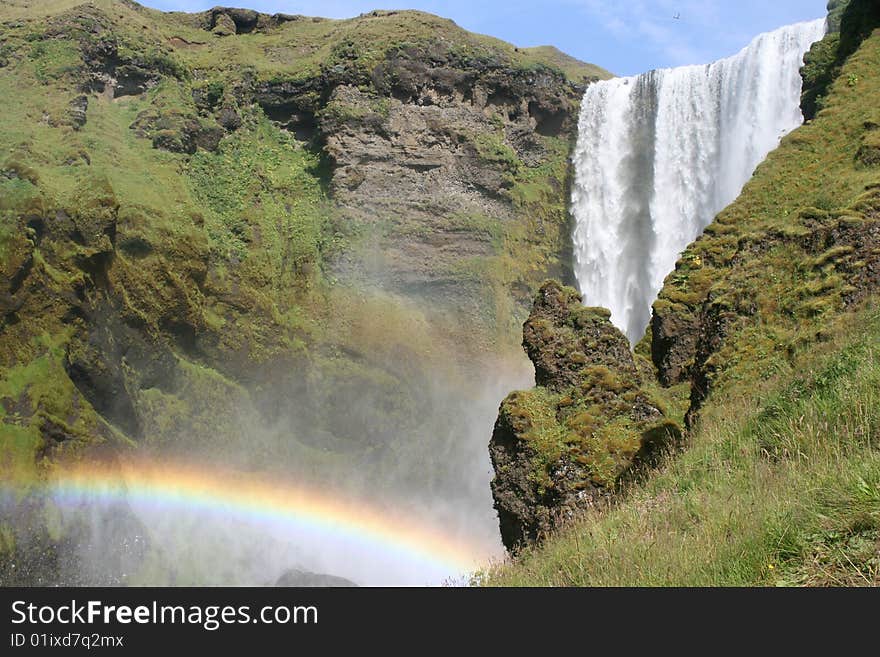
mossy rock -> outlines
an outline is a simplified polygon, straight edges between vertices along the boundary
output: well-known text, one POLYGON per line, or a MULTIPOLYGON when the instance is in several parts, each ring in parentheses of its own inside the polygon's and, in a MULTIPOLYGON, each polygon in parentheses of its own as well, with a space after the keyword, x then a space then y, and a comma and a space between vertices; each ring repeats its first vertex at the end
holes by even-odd
POLYGON ((681 437, 679 425, 667 416, 650 391, 644 389, 627 338, 611 324, 607 309, 583 307, 576 290, 548 280, 537 293, 531 314, 523 329, 523 345, 535 365, 537 388, 511 394, 503 401, 489 446, 495 471, 492 488, 504 543, 512 551, 543 536, 565 518, 613 493, 620 479, 640 463, 649 462, 665 446, 681 437))

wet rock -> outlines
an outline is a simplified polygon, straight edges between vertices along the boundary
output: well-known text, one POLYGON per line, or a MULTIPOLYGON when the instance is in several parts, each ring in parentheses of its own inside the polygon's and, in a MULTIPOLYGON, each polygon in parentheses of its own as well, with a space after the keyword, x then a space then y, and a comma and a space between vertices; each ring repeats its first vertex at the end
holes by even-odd
POLYGON ((300 569, 291 569, 286 571, 279 577, 274 586, 279 587, 355 587, 359 586, 354 582, 345 578, 332 575, 312 572, 300 569))
POLYGON ((118 310, 107 301, 85 311, 90 322, 86 334, 72 340, 67 349, 64 365, 70 379, 82 394, 101 415, 133 438, 140 438, 142 423, 137 410, 137 395, 140 390, 151 388, 173 391, 176 385, 176 360, 167 346, 146 336, 123 321, 118 310))

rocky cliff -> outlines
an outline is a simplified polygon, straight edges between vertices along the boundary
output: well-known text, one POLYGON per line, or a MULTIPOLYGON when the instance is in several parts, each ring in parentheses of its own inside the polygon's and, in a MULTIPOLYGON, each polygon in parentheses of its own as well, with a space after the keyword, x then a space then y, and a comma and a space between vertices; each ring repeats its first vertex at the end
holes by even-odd
MULTIPOLYGON (((374 12, 346 22, 219 8, 197 15, 155 13, 131 2, 15 3, 4 9, 2 82, 5 94, 19 88, 20 107, 10 109, 3 134, 4 233, 3 361, 5 368, 24 368, 55 350, 72 398, 83 398, 96 412, 88 426, 109 424, 130 439, 150 434, 142 391, 174 396, 192 375, 179 372, 179 359, 212 369, 252 392, 286 369, 300 370, 341 337, 324 323, 328 312, 341 321, 360 322, 351 306, 383 288, 402 301, 381 297, 375 305, 420 303, 425 312, 445 311, 448 328, 468 324, 464 348, 476 353, 494 341, 507 339, 528 295, 543 274, 564 272, 566 159, 582 85, 601 70, 582 65, 575 80, 535 54, 462 31, 451 22, 418 12, 374 12)), ((371 345, 346 344, 343 348, 369 360, 371 345)), ((31 426, 22 415, 15 426, 31 426)))
POLYGON ((539 281, 568 271, 567 161, 583 86, 608 73, 547 48, 523 49, 462 30, 450 21, 419 12, 378 11, 342 21, 223 8, 195 14, 155 12, 128 0, 33 2, 16 0, 0 7, 0 95, 10 99, 0 132, 0 459, 11 478, 32 481, 67 458, 85 458, 96 450, 189 453, 313 477, 346 468, 377 491, 418 483, 425 495, 470 494, 457 461, 443 462, 441 454, 458 453, 472 421, 463 401, 485 394, 485 371, 522 368, 508 353, 539 281))

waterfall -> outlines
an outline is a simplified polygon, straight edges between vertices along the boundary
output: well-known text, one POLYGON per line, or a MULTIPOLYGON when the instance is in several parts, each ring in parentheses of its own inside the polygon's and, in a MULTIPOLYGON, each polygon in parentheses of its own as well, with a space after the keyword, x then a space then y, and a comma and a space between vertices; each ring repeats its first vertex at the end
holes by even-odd
POLYGON ((635 77, 614 79, 589 85, 583 99, 574 157, 575 177, 572 193, 574 228, 575 274, 586 304, 610 308, 613 322, 634 342, 641 338, 650 320, 651 305, 682 250, 699 235, 717 213, 736 198, 758 164, 777 146, 781 138, 803 122, 799 106, 801 86, 800 69, 805 52, 825 34, 825 19, 791 25, 759 36, 738 54, 711 64, 658 70, 635 77))

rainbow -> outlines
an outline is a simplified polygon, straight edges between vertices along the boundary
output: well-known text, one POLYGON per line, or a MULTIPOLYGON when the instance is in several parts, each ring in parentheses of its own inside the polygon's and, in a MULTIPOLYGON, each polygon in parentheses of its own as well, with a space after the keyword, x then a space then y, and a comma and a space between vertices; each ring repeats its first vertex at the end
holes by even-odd
POLYGON ((229 470, 209 469, 199 465, 171 462, 134 461, 58 466, 42 486, 56 503, 68 505, 125 502, 135 508, 161 512, 209 513, 217 517, 256 524, 268 531, 345 543, 354 554, 380 555, 385 562, 397 562, 437 583, 446 577, 459 577, 477 569, 491 557, 492 548, 461 539, 448 530, 359 500, 342 498, 307 486, 229 470))

